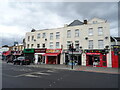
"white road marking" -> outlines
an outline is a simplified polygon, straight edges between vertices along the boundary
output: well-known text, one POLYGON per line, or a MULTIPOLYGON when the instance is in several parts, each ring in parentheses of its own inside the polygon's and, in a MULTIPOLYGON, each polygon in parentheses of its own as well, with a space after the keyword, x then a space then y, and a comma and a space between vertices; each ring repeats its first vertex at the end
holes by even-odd
POLYGON ((30 75, 26 75, 24 76, 31 77, 40 77, 38 76, 32 75, 28 74, 30 75))
POLYGON ((38 73, 34 73, 36 74, 47 75, 51 75, 47 73, 37 72, 38 73))

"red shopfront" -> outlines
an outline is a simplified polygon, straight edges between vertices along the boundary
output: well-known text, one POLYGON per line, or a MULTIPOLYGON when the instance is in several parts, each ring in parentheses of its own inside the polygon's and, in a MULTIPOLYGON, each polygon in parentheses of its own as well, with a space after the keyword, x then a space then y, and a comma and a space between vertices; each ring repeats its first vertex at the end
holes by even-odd
POLYGON ((114 45, 113 44, 111 53, 112 57, 112 67, 115 68, 120 68, 120 45, 114 45))
POLYGON ((103 53, 105 51, 101 50, 87 50, 86 55, 86 66, 90 66, 101 67, 107 67, 107 54, 103 53))
POLYGON ((47 53, 42 55, 45 56, 46 56, 46 61, 45 59, 47 65, 48 64, 60 64, 60 61, 61 49, 47 49, 46 52, 47 53))

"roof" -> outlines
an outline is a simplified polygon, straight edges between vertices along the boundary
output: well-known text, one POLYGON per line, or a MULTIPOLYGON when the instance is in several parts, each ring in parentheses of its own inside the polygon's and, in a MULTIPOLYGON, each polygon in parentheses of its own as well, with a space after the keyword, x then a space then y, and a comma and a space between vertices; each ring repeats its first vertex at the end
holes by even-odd
MULTIPOLYGON (((118 41, 120 41, 120 37, 113 37, 118 41)), ((115 41, 114 40, 111 36, 111 42, 115 41)))
POLYGON ((72 26, 83 25, 83 22, 82 22, 78 20, 74 20, 73 22, 68 25, 68 26, 72 26))

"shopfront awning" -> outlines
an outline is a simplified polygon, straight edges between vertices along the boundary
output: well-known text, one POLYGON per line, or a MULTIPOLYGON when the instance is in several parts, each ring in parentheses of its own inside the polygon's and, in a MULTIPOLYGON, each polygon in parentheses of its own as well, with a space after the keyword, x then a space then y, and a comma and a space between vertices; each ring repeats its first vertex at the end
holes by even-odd
POLYGON ((2 55, 6 56, 11 54, 11 51, 7 51, 2 53, 4 54, 2 55))
POLYGON ((56 56, 60 54, 61 53, 47 53, 45 54, 41 55, 43 56, 56 56))

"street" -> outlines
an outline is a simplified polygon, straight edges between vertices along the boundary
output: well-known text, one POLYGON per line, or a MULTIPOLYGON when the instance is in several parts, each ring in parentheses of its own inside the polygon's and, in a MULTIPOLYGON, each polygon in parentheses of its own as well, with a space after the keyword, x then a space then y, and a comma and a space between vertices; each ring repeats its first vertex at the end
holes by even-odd
POLYGON ((118 88, 118 74, 113 74, 99 73, 91 72, 77 71, 67 70, 44 68, 27 67, 24 65, 22 66, 18 65, 8 64, 5 62, 3 62, 2 65, 2 88, 118 88))

